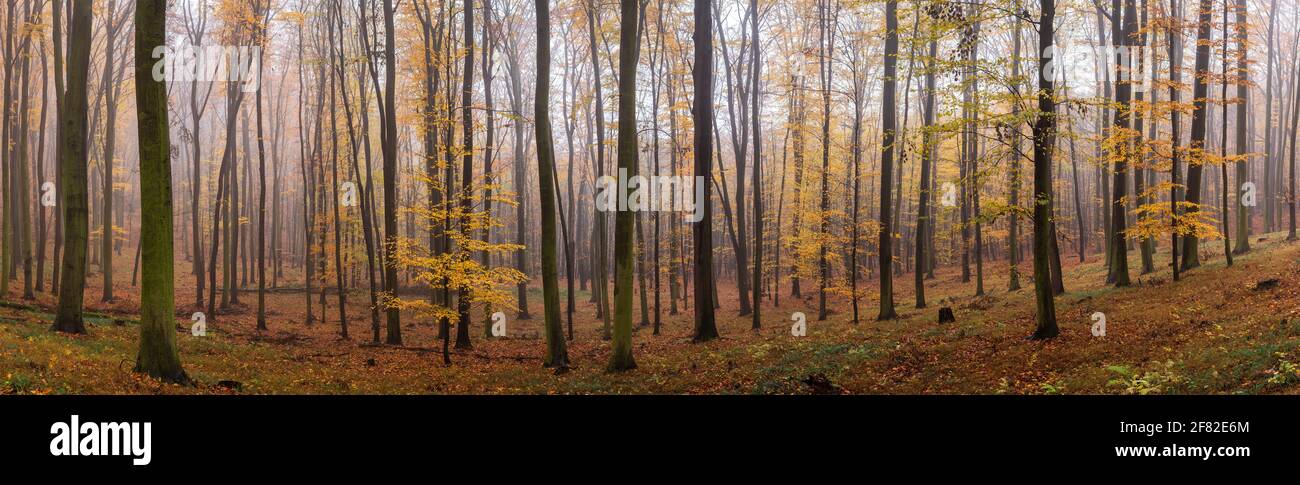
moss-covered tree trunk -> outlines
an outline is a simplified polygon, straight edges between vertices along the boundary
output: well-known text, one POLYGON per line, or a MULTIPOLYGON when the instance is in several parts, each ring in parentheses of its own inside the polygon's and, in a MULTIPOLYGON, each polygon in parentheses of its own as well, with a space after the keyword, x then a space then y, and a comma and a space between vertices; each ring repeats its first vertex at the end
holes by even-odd
MULTIPOLYGON (((537 80, 534 111, 536 136, 538 151, 538 170, 542 228, 541 247, 545 332, 547 350, 544 363, 546 367, 562 370, 569 368, 569 360, 561 317, 558 277, 556 220, 557 216, 556 187, 553 175, 555 161, 552 128, 549 112, 550 80, 551 68, 550 9, 549 0, 536 0, 537 24, 537 80)), ((571 273, 568 278, 571 285, 573 279, 571 273)))
POLYGON ((141 226, 143 273, 141 300, 140 346, 135 370, 173 383, 185 383, 189 380, 182 367, 176 345, 174 286, 173 207, 170 162, 170 142, 166 85, 160 80, 152 80, 153 48, 166 45, 166 0, 138 0, 135 15, 136 102, 137 108, 140 170, 141 226))
MULTIPOLYGON (((637 0, 621 0, 619 85, 618 167, 620 174, 626 173, 629 178, 637 175, 639 153, 636 108, 637 65, 639 50, 639 37, 638 24, 639 8, 637 0)), ((616 215, 615 228, 615 277, 613 351, 608 370, 621 371, 637 368, 632 353, 633 272, 635 259, 634 234, 636 214, 631 208, 620 208, 616 215)))
POLYGON ((59 168, 63 183, 61 202, 65 216, 64 246, 58 308, 53 328, 57 331, 72 333, 86 333, 82 314, 89 226, 88 211, 87 81, 89 65, 92 19, 91 2, 74 2, 70 15, 68 54, 67 92, 60 122, 63 128, 61 135, 63 148, 59 168))

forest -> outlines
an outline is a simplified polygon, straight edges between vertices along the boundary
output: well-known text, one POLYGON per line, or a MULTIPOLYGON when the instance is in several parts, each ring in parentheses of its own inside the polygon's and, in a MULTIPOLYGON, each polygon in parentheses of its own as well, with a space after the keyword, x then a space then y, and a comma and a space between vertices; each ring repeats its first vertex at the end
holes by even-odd
POLYGON ((1300 4, 1284 0, 0 0, 0 394, 1300 394, 1300 256, 1296 218, 1297 124, 1300 120, 1300 4))

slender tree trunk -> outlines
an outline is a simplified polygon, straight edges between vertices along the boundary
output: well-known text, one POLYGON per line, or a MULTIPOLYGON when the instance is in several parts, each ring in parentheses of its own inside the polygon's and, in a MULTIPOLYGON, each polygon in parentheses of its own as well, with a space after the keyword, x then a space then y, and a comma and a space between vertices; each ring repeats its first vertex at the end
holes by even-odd
MULTIPOLYGON (((1213 0, 1200 0, 1198 19, 1198 26, 1193 97, 1194 108, 1191 132, 1190 153, 1193 158, 1188 165, 1186 196, 1187 212, 1191 213, 1190 217, 1198 217, 1201 210, 1202 178, 1204 154, 1208 121, 1208 83, 1210 59, 1210 43, 1213 0)), ((1199 248, 1199 238, 1192 234, 1184 238, 1181 254, 1183 261, 1181 267, 1184 271, 1200 267, 1199 248)))
MULTIPOLYGON (((473 204, 473 160, 474 144, 473 121, 472 88, 474 73, 474 17, 472 0, 465 0, 463 15, 464 23, 464 48, 466 52, 464 60, 461 107, 462 111, 463 143, 462 157, 460 207, 462 212, 459 224, 462 234, 471 234, 470 214, 473 204)), ((457 307, 459 318, 455 348, 459 350, 467 350, 472 348, 469 330, 471 319, 471 288, 464 285, 458 288, 457 307)), ((466 249, 462 248, 464 258, 472 257, 466 249)))
MULTIPOLYGON (((562 372, 569 367, 569 359, 560 314, 556 236, 556 216, 559 208, 556 202, 556 186, 553 178, 555 162, 550 115, 550 85, 551 63, 550 0, 536 0, 537 24, 537 85, 534 111, 538 156, 539 191, 541 200, 542 236, 542 271, 544 308, 547 349, 544 365, 549 368, 555 368, 562 372)), ((571 272, 569 279, 572 285, 571 272)))
POLYGON ((1237 71, 1233 82, 1237 84, 1236 103, 1236 136, 1235 143, 1236 155, 1241 158, 1235 163, 1236 189, 1238 194, 1236 208, 1236 245, 1233 254, 1247 254, 1250 250, 1252 207, 1246 205, 1242 187, 1250 176, 1250 155, 1253 151, 1249 144, 1247 124, 1251 102, 1249 88, 1250 71, 1247 57, 1248 43, 1247 9, 1245 0, 1236 0, 1235 5, 1236 12, 1237 62, 1237 71))
POLYGON ((1054 41, 1055 0, 1041 0, 1039 51, 1038 112, 1034 128, 1034 201, 1049 201, 1034 203, 1034 282, 1036 298, 1036 318, 1037 328, 1032 338, 1036 340, 1052 339, 1060 333, 1057 326, 1053 291, 1050 279, 1051 214, 1052 186, 1051 168, 1053 143, 1056 128, 1054 90, 1053 79, 1045 74, 1052 58, 1048 54, 1052 53, 1054 41))
MULTIPOLYGON (((395 295, 397 290, 397 266, 392 262, 396 261, 398 240, 396 217, 398 209, 397 188, 396 184, 397 170, 396 77, 396 66, 395 45, 397 41, 394 23, 394 13, 393 0, 383 0, 385 43, 384 47, 385 89, 382 113, 384 122, 383 136, 384 224, 384 258, 389 264, 384 265, 385 270, 384 287, 386 295, 395 295)), ((387 306, 387 343, 391 345, 402 345, 400 310, 395 306, 387 306)))
MULTIPOLYGON (((694 172, 697 178, 696 184, 704 184, 703 200, 696 200, 697 210, 703 211, 703 218, 694 225, 693 243, 695 252, 694 263, 694 275, 696 291, 694 295, 695 321, 694 342, 706 342, 718 338, 712 294, 709 289, 714 287, 713 276, 713 240, 711 186, 708 181, 712 179, 714 141, 712 134, 714 123, 713 82, 714 68, 713 39, 713 16, 711 0, 694 0, 694 72, 695 90, 693 114, 694 124, 694 172)), ((697 186, 696 193, 701 193, 697 186)))

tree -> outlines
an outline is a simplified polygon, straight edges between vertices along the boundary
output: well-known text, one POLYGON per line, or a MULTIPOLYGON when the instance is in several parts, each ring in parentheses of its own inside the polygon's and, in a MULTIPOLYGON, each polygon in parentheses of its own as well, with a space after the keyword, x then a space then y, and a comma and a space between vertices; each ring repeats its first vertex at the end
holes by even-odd
MULTIPOLYGON (((833 81, 834 66, 829 57, 834 53, 835 35, 838 30, 838 21, 839 5, 837 1, 833 12, 829 12, 828 0, 820 0, 819 7, 821 26, 821 40, 818 47, 823 50, 819 56, 820 76, 822 84, 823 110, 822 149, 822 185, 820 207, 820 232, 824 236, 829 234, 830 189, 829 184, 831 142, 830 138, 831 114, 831 88, 833 81)), ((819 308, 818 321, 825 321, 828 316, 826 300, 827 287, 830 276, 830 267, 828 261, 828 243, 823 239, 819 244, 819 265, 820 273, 818 293, 819 308)))
MULTIPOLYGON (((542 236, 542 271, 545 329, 547 349, 544 365, 560 372, 567 370, 569 361, 561 319, 558 278, 556 217, 559 209, 556 199, 556 186, 553 177, 555 166, 555 158, 550 110, 551 43, 550 0, 535 0, 537 21, 537 84, 534 110, 538 157, 539 192, 541 200, 542 236)), ((572 284, 572 273, 568 278, 572 284)))
POLYGON ((1130 49, 1137 45, 1133 38, 1137 28, 1135 0, 1124 0, 1123 13, 1115 8, 1112 14, 1115 26, 1112 44, 1117 47, 1115 58, 1116 73, 1115 80, 1117 111, 1111 135, 1107 141, 1111 149, 1109 156, 1114 165, 1114 180, 1111 200, 1112 244, 1110 281, 1117 287, 1126 287, 1131 284, 1128 266, 1128 256, 1125 243, 1127 238, 1127 190, 1126 171, 1130 168, 1132 156, 1131 150, 1134 134, 1130 127, 1132 118, 1132 83, 1136 78, 1132 75, 1130 49))
POLYGON ((921 170, 917 219, 914 233, 915 253, 914 275, 915 289, 915 308, 922 309, 927 307, 924 283, 924 273, 931 263, 928 256, 926 244, 929 238, 930 220, 934 217, 931 213, 930 202, 932 187, 932 170, 935 154, 934 132, 935 118, 936 79, 936 64, 938 60, 937 41, 932 37, 929 43, 925 79, 925 97, 923 111, 923 120, 921 170))
POLYGON ((893 296, 893 254, 892 250, 893 232, 891 209, 893 182, 894 158, 897 142, 896 100, 897 94, 897 60, 899 52, 899 26, 896 0, 888 0, 885 5, 886 27, 886 40, 884 56, 884 84, 882 100, 882 115, 883 133, 880 182, 880 227, 878 250, 880 286, 879 292, 880 302, 880 310, 877 321, 897 319, 893 296))
POLYGON ((694 295, 695 319, 694 342, 705 342, 718 338, 713 298, 709 289, 714 287, 713 272, 712 188, 708 181, 712 179, 714 108, 713 102, 714 70, 713 41, 713 18, 711 0, 694 0, 694 72, 695 92, 693 112, 694 128, 694 171, 697 183, 704 183, 703 200, 695 200, 697 209, 702 211, 704 217, 695 224, 693 235, 694 257, 694 282, 696 290, 694 295))
MULTIPOLYGON (((754 167, 751 187, 753 198, 755 245, 752 290, 752 328, 756 330, 761 329, 761 298, 762 290, 764 223, 763 219, 762 158, 761 103, 761 80, 762 44, 759 32, 760 14, 758 0, 751 0, 752 69, 753 69, 751 92, 752 102, 751 112, 754 152, 754 167)), ((742 245, 748 243, 741 240, 742 245)), ((738 184, 744 184, 742 179, 738 184)))
MULTIPOLYGON (((387 298, 394 298, 397 288, 397 268, 394 262, 397 256, 398 245, 397 222, 398 201, 397 186, 397 152, 398 138, 396 116, 396 66, 395 45, 397 41, 394 20, 393 0, 383 0, 385 43, 383 52, 385 73, 385 88, 383 105, 381 112, 383 119, 382 137, 384 194, 384 261, 388 263, 384 267, 384 288, 387 298)), ((387 328, 386 342, 391 345, 402 345, 400 309, 393 305, 388 305, 386 310, 387 328)))
POLYGON ((113 170, 115 153, 117 108, 120 85, 113 82, 117 33, 126 19, 117 20, 116 0, 109 0, 107 7, 105 56, 101 89, 106 90, 105 103, 105 128, 103 144, 102 205, 100 247, 100 265, 103 282, 103 293, 100 301, 111 302, 115 300, 113 289, 113 244, 115 237, 113 218, 114 178, 113 170))
MULTIPOLYGON (((1206 158, 1205 154, 1208 119, 1208 78, 1212 75, 1209 71, 1213 0, 1201 0, 1199 7, 1193 97, 1194 106, 1191 132, 1190 151, 1185 202, 1189 217, 1197 217, 1201 212, 1202 171, 1206 158)), ((1183 239, 1181 269, 1185 271, 1200 267, 1199 250, 1199 236, 1191 235, 1183 239)))
MULTIPOLYGON (((1183 234, 1180 218, 1179 192, 1180 184, 1181 138, 1180 131, 1182 114, 1180 110, 1170 110, 1171 142, 1170 154, 1171 164, 1170 213, 1171 222, 1171 264, 1174 280, 1178 281, 1182 275, 1179 259, 1180 248, 1179 239, 1183 234)), ((1180 102, 1180 90, 1182 58, 1181 5, 1178 0, 1170 0, 1166 31, 1166 39, 1169 61, 1169 102, 1176 105, 1180 102)))
POLYGON ((1055 138, 1056 122, 1054 83, 1049 73, 1054 45, 1055 0, 1042 0, 1039 25, 1038 98, 1038 110, 1033 130, 1034 144, 1034 210, 1034 282, 1036 298, 1036 316, 1037 328, 1032 338, 1036 340, 1052 339, 1059 335, 1056 319, 1053 288, 1050 279, 1050 265, 1052 202, 1052 179, 1051 175, 1052 153, 1055 138))
MULTIPOLYGON (((637 176, 639 147, 637 128, 636 100, 637 68, 639 55, 638 8, 637 0, 621 0, 619 67, 619 104, 618 165, 620 174, 625 173, 630 177, 637 176)), ((630 210, 621 210, 617 213, 615 227, 615 299, 613 349, 609 370, 622 371, 637 368, 632 353, 633 274, 635 257, 634 234, 636 213, 630 210)))
POLYGON ((1287 232, 1287 241, 1297 241, 1296 232, 1296 144, 1300 144, 1300 140, 1296 140, 1297 129, 1300 129, 1300 86, 1300 70, 1300 61, 1293 61, 1290 69, 1295 73, 1295 81, 1291 84, 1293 93, 1291 101, 1291 132, 1286 136, 1291 138, 1291 164, 1291 176, 1287 191, 1287 208, 1291 215, 1290 228, 1287 232))
MULTIPOLYGON (((1235 81, 1237 89, 1236 98, 1236 132, 1235 147, 1237 159, 1235 166, 1237 190, 1242 190, 1240 187, 1249 176, 1249 155, 1251 151, 1248 139, 1248 119, 1250 102, 1249 83, 1249 67, 1247 55, 1249 49, 1246 0, 1236 0, 1235 5, 1236 12, 1237 64, 1235 81)), ((1251 222, 1251 207, 1245 204, 1246 198, 1239 196, 1236 209, 1236 247, 1233 254, 1244 254, 1250 252, 1251 222)))
POLYGON ((82 311, 84 294, 89 223, 88 216, 87 88, 92 24, 92 2, 74 2, 70 14, 68 52, 67 90, 63 112, 60 117, 62 128, 59 170, 63 181, 62 202, 65 218, 64 246, 58 308, 53 327, 55 331, 80 334, 86 332, 82 311))
POLYGON ((135 12, 135 68, 140 167, 143 273, 141 300, 140 344, 135 371, 178 384, 188 383, 189 379, 182 367, 176 345, 174 287, 174 266, 172 193, 170 161, 171 147, 166 86, 162 80, 152 79, 154 47, 166 45, 167 0, 137 0, 135 12))
MULTIPOLYGON (((473 158, 474 146, 472 89, 474 73, 474 60, 475 54, 473 1, 465 0, 463 13, 464 27, 464 48, 466 52, 464 59, 462 90, 462 112, 463 142, 462 157, 460 207, 462 213, 460 223, 461 236, 468 237, 471 233, 471 212, 473 204, 473 158)), ((471 319, 471 288, 461 284, 458 288, 457 302, 459 318, 455 348, 459 350, 467 350, 472 348, 469 331, 471 319)))

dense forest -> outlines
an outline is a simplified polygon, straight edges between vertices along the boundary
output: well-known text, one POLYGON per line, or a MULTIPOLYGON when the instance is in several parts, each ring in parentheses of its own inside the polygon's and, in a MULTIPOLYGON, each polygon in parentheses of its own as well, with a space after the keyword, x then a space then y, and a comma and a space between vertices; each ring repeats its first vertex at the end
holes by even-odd
POLYGON ((0 393, 252 392, 257 393, 1296 393, 1300 386, 1300 305, 1295 190, 1300 92, 1300 10, 1294 0, 619 0, 0 0, 3 104, 0 108, 0 362, 0 393))

